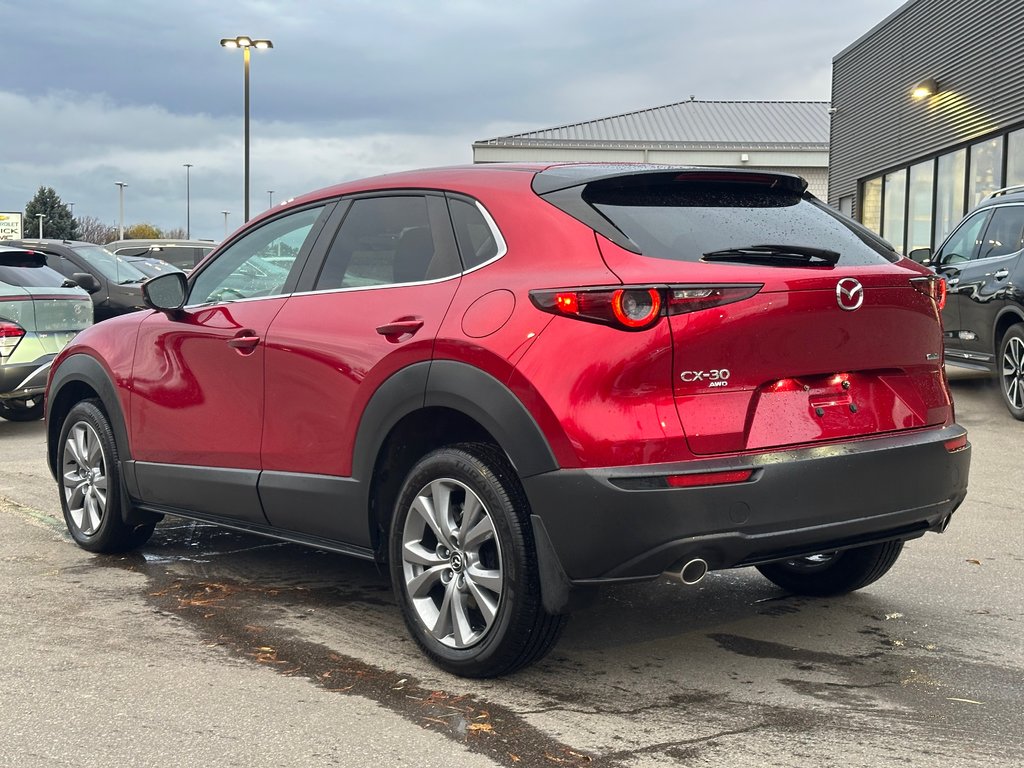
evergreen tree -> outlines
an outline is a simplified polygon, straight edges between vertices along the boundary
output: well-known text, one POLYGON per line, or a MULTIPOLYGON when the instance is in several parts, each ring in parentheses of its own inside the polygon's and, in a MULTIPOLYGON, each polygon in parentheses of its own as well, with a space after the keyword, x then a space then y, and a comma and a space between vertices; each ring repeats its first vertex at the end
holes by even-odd
POLYGON ((23 227, 23 235, 27 238, 34 238, 39 236, 39 222, 38 215, 43 214, 42 230, 44 238, 69 239, 77 239, 77 226, 69 208, 61 199, 53 188, 41 186, 35 196, 26 205, 23 227))

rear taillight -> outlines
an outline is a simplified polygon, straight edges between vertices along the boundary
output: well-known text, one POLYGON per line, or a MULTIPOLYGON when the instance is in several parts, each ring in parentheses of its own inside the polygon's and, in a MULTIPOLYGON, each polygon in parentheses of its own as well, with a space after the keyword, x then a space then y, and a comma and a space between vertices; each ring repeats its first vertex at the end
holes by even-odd
POLYGON ((743 300, 756 294, 762 288, 761 284, 738 285, 699 285, 578 288, 561 290, 537 290, 530 293, 531 300, 537 308, 549 313, 608 325, 625 330, 638 331, 650 328, 662 317, 698 311, 743 300))
POLYGON ((939 310, 942 310, 946 301, 947 288, 945 279, 941 276, 935 275, 930 276, 926 276, 911 278, 910 282, 915 289, 933 299, 939 310))
POLYGON ((12 354, 26 333, 22 327, 14 323, 7 321, 0 321, 0 357, 7 357, 12 354))

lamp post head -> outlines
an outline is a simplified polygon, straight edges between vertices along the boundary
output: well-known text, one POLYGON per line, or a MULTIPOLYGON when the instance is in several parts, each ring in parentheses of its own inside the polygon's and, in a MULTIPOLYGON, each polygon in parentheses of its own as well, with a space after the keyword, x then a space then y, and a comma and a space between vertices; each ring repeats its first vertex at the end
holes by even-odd
POLYGON ((268 39, 254 39, 248 36, 238 36, 234 38, 224 38, 220 40, 220 46, 231 49, 240 48, 256 48, 262 50, 269 49, 274 47, 272 41, 268 39))

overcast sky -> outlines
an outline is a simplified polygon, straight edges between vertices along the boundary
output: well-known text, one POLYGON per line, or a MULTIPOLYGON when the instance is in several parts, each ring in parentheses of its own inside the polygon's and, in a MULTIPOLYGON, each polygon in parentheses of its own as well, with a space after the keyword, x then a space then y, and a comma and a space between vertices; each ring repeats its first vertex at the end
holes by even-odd
POLYGON ((477 0, 174 0, 33 0, 32 4, 1 0, 6 70, 0 81, 0 211, 22 211, 40 185, 50 186, 81 215, 118 223, 117 181, 125 181, 125 223, 151 222, 164 229, 186 226, 186 162, 191 168, 191 227, 193 237, 223 238, 225 208, 231 230, 241 224, 243 204, 243 54, 219 47, 220 38, 241 35, 273 39, 274 50, 253 52, 251 74, 251 213, 265 209, 272 188, 275 202, 343 180, 401 169, 472 162, 472 141, 669 104, 694 96, 701 100, 829 100, 832 57, 902 5, 904 0, 864 0, 844 4, 815 0, 520 0, 511 3, 477 0))

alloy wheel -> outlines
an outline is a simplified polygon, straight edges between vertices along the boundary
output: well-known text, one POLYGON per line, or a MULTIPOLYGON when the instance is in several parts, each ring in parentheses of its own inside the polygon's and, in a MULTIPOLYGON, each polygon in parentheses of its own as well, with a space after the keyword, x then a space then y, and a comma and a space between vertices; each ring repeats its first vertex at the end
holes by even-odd
POLYGON ((80 420, 69 430, 64 448, 62 471, 63 488, 69 514, 73 523, 84 536, 91 536, 98 531, 106 511, 108 490, 106 459, 98 434, 90 424, 80 420))
POLYGON ((1011 407, 1020 410, 1024 409, 1024 340, 1015 335, 1008 340, 1003 352, 1001 377, 1003 390, 1011 407))
POLYGON ((479 643, 493 626, 501 604, 504 579, 499 545, 493 518, 478 495, 467 486, 455 480, 444 478, 431 481, 415 497, 404 523, 401 556, 405 590, 421 623, 439 643, 455 649, 464 649, 479 643))

